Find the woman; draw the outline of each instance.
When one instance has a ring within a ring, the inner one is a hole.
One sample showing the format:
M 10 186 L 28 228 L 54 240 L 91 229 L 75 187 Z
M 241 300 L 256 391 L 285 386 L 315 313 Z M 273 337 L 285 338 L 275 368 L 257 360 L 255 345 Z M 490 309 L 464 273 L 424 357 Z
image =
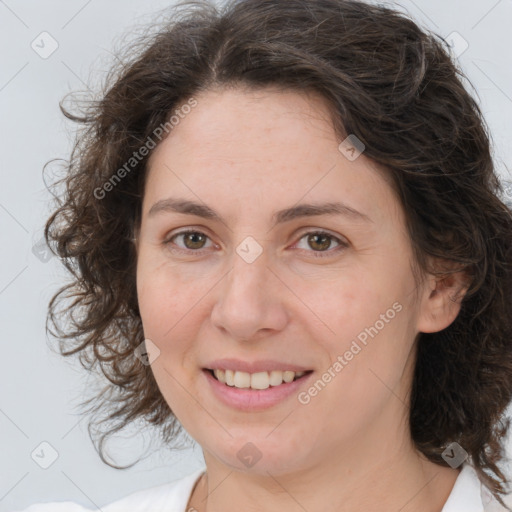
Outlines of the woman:
M 66 114 L 90 128 L 79 137 L 69 165 L 65 198 L 47 223 L 46 236 L 74 277 L 52 300 L 49 313 L 64 355 L 79 354 L 85 366 L 99 363 L 110 382 L 111 396 L 94 397 L 94 410 L 119 423 L 101 435 L 100 450 L 108 436 L 139 418 L 160 429 L 164 443 L 171 444 L 183 427 L 202 447 L 206 467 L 179 481 L 135 493 L 103 508 L 104 512 L 146 510 L 383 511 L 468 512 L 511 509 L 502 464 L 512 381 L 511 317 L 512 277 L 512 212 L 500 199 L 502 189 L 493 166 L 487 129 L 479 108 L 463 86 L 442 40 L 421 30 L 412 20 L 388 8 L 344 0 L 246 0 L 229 2 L 220 12 L 204 3 L 189 4 L 112 78 L 102 100 L 82 117 Z M 57 306 L 67 298 L 83 313 L 67 331 Z M 55 503 L 30 506 L 29 512 L 56 510 Z M 65 510 L 85 510 L 68 502 Z

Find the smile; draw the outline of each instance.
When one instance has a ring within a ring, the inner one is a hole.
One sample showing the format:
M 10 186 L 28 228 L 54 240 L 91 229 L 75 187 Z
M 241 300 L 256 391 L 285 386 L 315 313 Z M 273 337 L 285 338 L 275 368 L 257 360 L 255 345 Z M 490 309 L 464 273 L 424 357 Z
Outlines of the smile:
M 312 371 L 304 371 L 296 372 L 289 370 L 282 371 L 278 370 L 250 373 L 242 371 L 238 371 L 219 369 L 207 369 L 218 381 L 229 386 L 241 389 L 248 388 L 256 390 L 264 390 L 270 387 L 276 387 L 286 383 L 292 382 L 311 372 Z

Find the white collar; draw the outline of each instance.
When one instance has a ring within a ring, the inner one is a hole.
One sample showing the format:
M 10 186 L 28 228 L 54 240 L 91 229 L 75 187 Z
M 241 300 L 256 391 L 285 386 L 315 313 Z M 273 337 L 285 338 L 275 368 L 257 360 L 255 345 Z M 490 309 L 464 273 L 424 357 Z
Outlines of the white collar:
M 500 505 L 487 489 L 480 481 L 474 468 L 468 464 L 465 463 L 441 512 L 506 512 L 507 509 Z M 510 506 L 509 502 L 505 499 L 505 503 Z M 512 498 L 509 494 L 508 500 Z

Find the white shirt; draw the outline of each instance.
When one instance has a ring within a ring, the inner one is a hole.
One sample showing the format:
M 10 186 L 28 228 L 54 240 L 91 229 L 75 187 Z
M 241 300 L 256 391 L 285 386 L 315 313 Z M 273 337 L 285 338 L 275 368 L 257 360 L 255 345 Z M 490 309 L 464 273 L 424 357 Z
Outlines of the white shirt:
M 195 484 L 206 469 L 202 468 L 181 479 L 165 484 L 134 492 L 119 500 L 102 507 L 102 512 L 187 512 L 186 507 Z M 464 464 L 447 501 L 441 512 L 503 512 L 507 510 L 500 506 L 480 482 L 474 469 L 469 464 Z M 89 512 L 93 510 L 72 502 L 62 502 L 40 503 L 32 505 L 20 512 Z M 508 500 L 506 505 L 510 506 Z

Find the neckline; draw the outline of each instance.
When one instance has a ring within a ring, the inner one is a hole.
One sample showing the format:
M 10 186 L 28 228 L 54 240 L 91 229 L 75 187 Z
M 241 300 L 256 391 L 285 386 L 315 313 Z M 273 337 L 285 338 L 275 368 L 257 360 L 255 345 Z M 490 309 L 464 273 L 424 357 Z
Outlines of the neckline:
M 481 483 L 474 469 L 469 464 L 464 463 L 447 500 L 443 507 L 442 512 L 451 512 L 460 509 L 455 507 L 459 507 L 460 503 L 467 504 L 471 507 L 479 507 L 477 508 L 470 508 L 471 512 L 481 512 L 483 508 Z M 183 498 L 181 508 L 186 511 L 189 509 L 192 496 L 200 480 L 206 472 L 207 468 L 203 467 L 190 474 L 187 478 L 188 482 L 184 489 Z M 478 501 L 474 500 L 478 497 Z
M 195 510 L 195 508 L 191 506 L 192 497 L 199 483 L 202 478 L 206 473 L 206 468 L 198 470 L 191 475 L 191 484 L 188 489 L 186 501 L 185 506 L 185 512 L 192 508 Z

